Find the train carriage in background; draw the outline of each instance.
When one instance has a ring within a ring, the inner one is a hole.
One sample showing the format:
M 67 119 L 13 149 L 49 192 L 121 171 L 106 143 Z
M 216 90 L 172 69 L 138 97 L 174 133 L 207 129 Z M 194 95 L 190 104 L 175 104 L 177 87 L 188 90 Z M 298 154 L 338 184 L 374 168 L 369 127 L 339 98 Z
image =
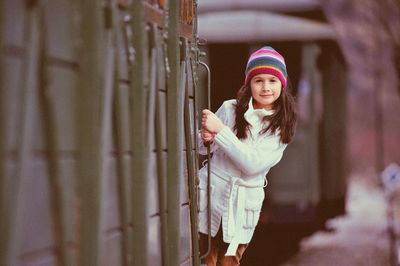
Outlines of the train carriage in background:
M 0 107 L 0 212 L 1 218 L 0 265 L 198 265 L 197 231 L 196 182 L 197 161 L 195 140 L 196 122 L 196 70 L 199 63 L 199 52 L 197 48 L 196 4 L 193 0 L 171 1 L 124 1 L 120 0 L 88 1 L 23 1 L 5 0 L 0 5 L 1 36 Z

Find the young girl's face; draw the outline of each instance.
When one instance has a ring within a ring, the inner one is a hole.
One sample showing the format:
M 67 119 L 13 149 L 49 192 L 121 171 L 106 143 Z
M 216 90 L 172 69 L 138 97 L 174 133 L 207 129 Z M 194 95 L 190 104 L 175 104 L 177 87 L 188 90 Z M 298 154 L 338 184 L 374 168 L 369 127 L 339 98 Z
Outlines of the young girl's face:
M 253 77 L 250 82 L 251 91 L 253 99 L 253 103 L 254 109 L 259 109 L 263 108 L 267 110 L 271 110 L 273 108 L 273 104 L 279 97 L 281 93 L 282 89 L 282 85 L 279 79 L 275 76 L 268 74 L 260 74 Z

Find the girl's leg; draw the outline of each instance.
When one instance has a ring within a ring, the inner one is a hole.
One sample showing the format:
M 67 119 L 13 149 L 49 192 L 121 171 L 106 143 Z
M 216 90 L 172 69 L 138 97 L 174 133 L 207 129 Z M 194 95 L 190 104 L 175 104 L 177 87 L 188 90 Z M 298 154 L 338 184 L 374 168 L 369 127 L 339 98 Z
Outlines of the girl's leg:
M 229 244 L 223 242 L 222 228 L 220 228 L 216 236 L 211 238 L 211 248 L 210 252 L 207 257 L 202 260 L 201 263 L 210 266 L 233 266 L 240 265 L 240 261 L 245 251 L 249 244 L 241 244 L 239 245 L 235 256 L 224 256 L 228 248 Z M 200 233 L 199 243 L 200 253 L 203 255 L 206 251 L 208 243 L 208 236 L 204 234 Z
M 235 256 L 225 256 L 225 254 L 228 248 L 229 244 L 225 243 L 221 240 L 221 244 L 218 255 L 218 261 L 217 265 L 220 266 L 233 266 L 240 265 L 240 261 L 245 251 L 248 246 L 248 244 L 239 244 L 237 251 Z
M 219 244 L 215 237 L 211 238 L 211 246 L 210 253 L 203 259 L 202 259 L 201 263 L 208 266 L 216 266 L 217 264 L 218 254 L 219 248 Z M 199 234 L 199 246 L 200 254 L 204 254 L 207 250 L 208 246 L 208 235 L 200 233 Z

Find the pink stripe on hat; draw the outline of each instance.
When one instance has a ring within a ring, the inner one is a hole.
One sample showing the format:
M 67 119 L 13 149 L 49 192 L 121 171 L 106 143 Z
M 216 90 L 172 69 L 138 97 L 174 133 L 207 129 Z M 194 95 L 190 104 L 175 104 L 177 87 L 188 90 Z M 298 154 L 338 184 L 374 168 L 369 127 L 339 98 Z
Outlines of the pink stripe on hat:
M 248 60 L 246 69 L 245 74 L 245 85 L 249 85 L 250 81 L 255 75 L 262 74 L 270 74 L 276 76 L 281 82 L 283 90 L 287 85 L 287 72 L 284 57 L 271 47 L 265 46 L 251 54 Z

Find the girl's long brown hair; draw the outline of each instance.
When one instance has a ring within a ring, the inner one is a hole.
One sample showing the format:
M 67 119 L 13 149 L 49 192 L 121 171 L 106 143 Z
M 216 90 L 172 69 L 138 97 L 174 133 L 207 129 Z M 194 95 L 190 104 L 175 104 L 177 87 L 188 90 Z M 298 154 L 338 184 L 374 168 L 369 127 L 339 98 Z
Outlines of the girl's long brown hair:
M 280 141 L 285 144 L 290 143 L 294 137 L 297 120 L 296 105 L 295 101 L 292 95 L 288 91 L 288 87 L 282 90 L 280 97 L 273 103 L 274 114 L 263 117 L 263 122 L 268 125 L 261 130 L 258 134 L 265 134 L 268 132 L 271 134 L 275 134 L 278 129 L 280 132 Z M 243 85 L 238 91 L 236 99 L 236 116 L 234 129 L 236 130 L 236 134 L 239 139 L 247 139 L 250 125 L 243 116 L 248 109 L 251 96 L 251 87 Z

